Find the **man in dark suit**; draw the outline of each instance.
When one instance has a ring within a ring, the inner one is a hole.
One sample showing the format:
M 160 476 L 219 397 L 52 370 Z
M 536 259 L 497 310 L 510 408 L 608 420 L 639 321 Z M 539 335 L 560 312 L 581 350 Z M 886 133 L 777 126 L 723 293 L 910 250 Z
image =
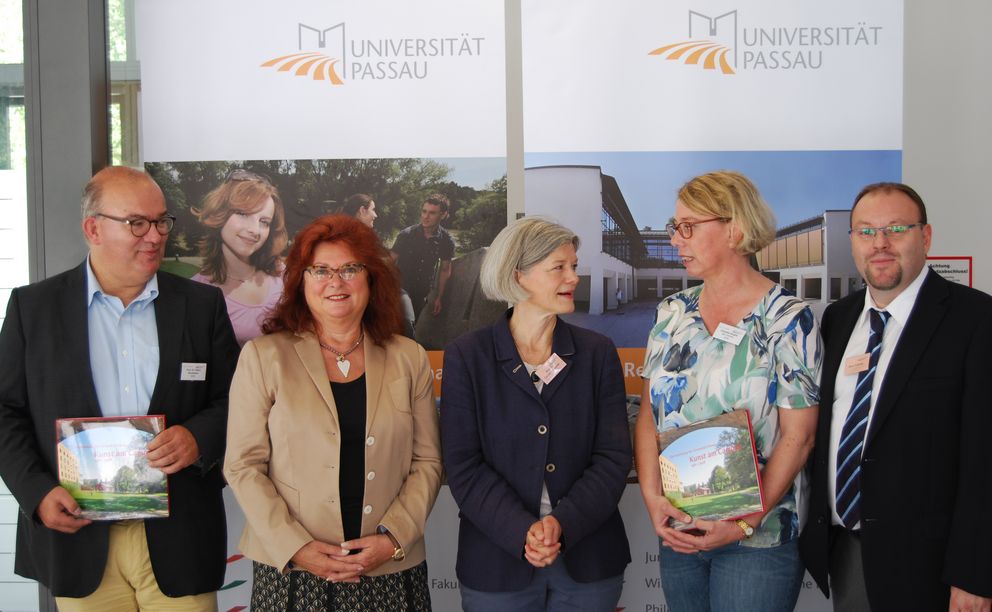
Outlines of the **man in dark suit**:
M 79 267 L 12 292 L 0 339 L 0 473 L 19 504 L 15 573 L 44 583 L 57 598 L 59 610 L 126 610 L 147 609 L 216 610 L 215 591 L 221 586 L 225 568 L 226 534 L 220 470 L 226 431 L 228 390 L 238 351 L 220 290 L 157 271 L 175 219 L 167 214 L 163 194 L 151 178 L 136 169 L 113 167 L 95 174 L 84 190 L 82 228 L 89 247 L 89 256 Z M 145 521 L 95 522 L 79 517 L 79 506 L 57 478 L 54 420 L 67 417 L 130 416 L 164 414 L 167 428 L 149 443 L 148 463 L 169 475 L 170 517 Z
M 851 214 L 851 245 L 855 263 L 868 287 L 827 307 L 821 327 L 825 350 L 817 441 L 811 461 L 812 483 L 809 517 L 799 542 L 804 561 L 823 592 L 833 596 L 835 610 L 989 610 L 992 603 L 992 532 L 987 523 L 992 503 L 992 463 L 989 459 L 988 438 L 992 431 L 992 409 L 987 384 L 992 367 L 992 296 L 944 279 L 925 265 L 932 234 L 922 199 L 911 187 L 897 183 L 881 183 L 867 186 L 856 198 Z

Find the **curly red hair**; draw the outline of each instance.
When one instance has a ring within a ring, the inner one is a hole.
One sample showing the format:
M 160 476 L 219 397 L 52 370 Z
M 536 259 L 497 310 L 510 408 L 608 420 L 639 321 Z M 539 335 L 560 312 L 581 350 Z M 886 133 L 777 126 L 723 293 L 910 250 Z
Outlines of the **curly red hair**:
M 356 218 L 338 214 L 319 217 L 297 233 L 285 263 L 283 293 L 277 305 L 264 322 L 262 329 L 265 334 L 281 331 L 315 331 L 315 320 L 306 302 L 303 289 L 305 269 L 312 264 L 315 251 L 319 244 L 326 242 L 339 242 L 350 250 L 358 262 L 365 265 L 370 291 L 370 299 L 362 318 L 364 330 L 374 343 L 381 346 L 394 334 L 402 333 L 404 326 L 400 296 L 399 274 L 374 231 Z

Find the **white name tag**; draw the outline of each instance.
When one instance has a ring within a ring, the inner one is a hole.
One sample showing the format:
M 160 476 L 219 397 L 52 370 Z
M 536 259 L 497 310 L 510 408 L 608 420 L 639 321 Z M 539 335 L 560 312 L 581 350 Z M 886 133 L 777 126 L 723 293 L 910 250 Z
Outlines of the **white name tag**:
M 560 372 L 564 368 L 566 364 L 557 354 L 553 353 L 545 363 L 540 365 L 535 371 L 538 377 L 542 380 L 544 384 L 549 384 Z
M 745 336 L 747 332 L 746 330 L 720 322 L 713 335 L 713 336 L 721 341 L 730 343 L 734 345 L 739 345 L 742 340 Z
M 181 381 L 203 381 L 206 379 L 207 365 L 206 363 L 193 363 L 183 362 L 181 365 Z

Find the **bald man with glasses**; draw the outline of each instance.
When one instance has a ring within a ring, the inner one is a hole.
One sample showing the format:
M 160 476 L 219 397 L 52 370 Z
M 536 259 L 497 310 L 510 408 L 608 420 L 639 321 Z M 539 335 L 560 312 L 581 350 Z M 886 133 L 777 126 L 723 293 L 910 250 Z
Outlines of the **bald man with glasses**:
M 239 350 L 227 315 L 223 294 L 218 289 L 158 271 L 175 218 L 167 213 L 162 191 L 149 176 L 138 170 L 114 166 L 97 173 L 85 187 L 82 203 L 82 228 L 90 253 L 79 267 L 12 292 L 0 337 L 0 473 L 19 505 L 15 573 L 48 586 L 62 611 L 217 610 L 215 591 L 222 585 L 225 568 L 226 534 L 220 465 L 224 453 L 229 385 Z M 56 418 L 132 416 L 164 415 L 166 428 L 148 444 L 148 465 L 167 473 L 170 501 L 169 518 L 110 522 L 82 519 L 77 501 L 59 484 L 55 442 Z

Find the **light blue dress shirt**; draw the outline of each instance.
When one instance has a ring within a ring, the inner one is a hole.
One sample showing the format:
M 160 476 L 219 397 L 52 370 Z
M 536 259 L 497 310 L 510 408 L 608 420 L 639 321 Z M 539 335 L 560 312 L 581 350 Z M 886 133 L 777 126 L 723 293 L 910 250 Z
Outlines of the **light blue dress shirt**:
M 87 258 L 87 306 L 89 351 L 92 376 L 102 416 L 143 416 L 147 414 L 160 363 L 159 346 L 154 305 L 158 292 L 157 276 L 153 276 L 146 284 L 141 294 L 125 308 L 120 299 L 104 293 Z

